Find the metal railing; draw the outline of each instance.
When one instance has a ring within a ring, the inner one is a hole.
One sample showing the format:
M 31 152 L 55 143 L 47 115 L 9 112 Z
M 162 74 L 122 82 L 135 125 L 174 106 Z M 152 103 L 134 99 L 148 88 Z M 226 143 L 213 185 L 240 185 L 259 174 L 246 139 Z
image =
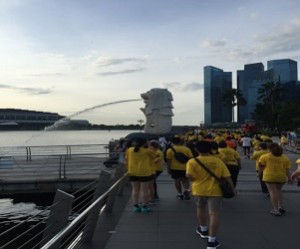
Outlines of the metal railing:
M 6 249 L 13 248 L 20 249 L 47 248 L 51 249 L 66 248 L 80 248 L 81 245 L 88 243 L 92 240 L 95 229 L 97 225 L 100 210 L 103 212 L 112 213 L 114 204 L 117 195 L 122 195 L 124 185 L 126 177 L 123 165 L 119 165 L 110 172 L 102 170 L 98 179 L 88 184 L 82 188 L 70 194 L 57 190 L 53 205 L 0 234 L 0 249 Z M 30 221 L 34 220 L 38 217 L 42 217 L 36 224 L 28 228 L 26 225 Z M 44 217 L 45 213 L 49 215 Z
M 83 144 L 81 145 L 60 145 L 38 146 L 12 146 L 0 147 L 0 157 L 5 157 L 24 156 L 27 161 L 31 161 L 33 156 L 37 156 L 58 155 L 64 155 L 70 157 L 74 155 L 83 154 L 92 154 L 105 153 L 109 153 L 109 144 Z

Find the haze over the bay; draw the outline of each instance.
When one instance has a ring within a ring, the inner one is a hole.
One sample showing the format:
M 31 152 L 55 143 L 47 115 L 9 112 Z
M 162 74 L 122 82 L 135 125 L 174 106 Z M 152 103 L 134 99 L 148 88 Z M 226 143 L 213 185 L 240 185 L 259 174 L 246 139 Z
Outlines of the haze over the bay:
M 155 87 L 169 88 L 174 98 L 174 123 L 178 125 L 188 124 L 195 125 L 203 121 L 203 67 L 208 64 L 233 72 L 233 82 L 236 86 L 236 69 L 242 69 L 245 63 L 263 62 L 266 66 L 266 61 L 273 59 L 290 58 L 300 62 L 300 0 L 294 0 L 145 0 L 50 0 L 0 0 L 0 108 L 15 108 L 56 112 L 65 116 L 89 107 L 119 100 L 139 98 L 141 93 Z M 93 123 L 116 124 L 124 124 L 137 123 L 138 119 L 144 118 L 139 108 L 143 106 L 143 102 L 134 102 L 97 110 L 77 118 L 84 118 Z

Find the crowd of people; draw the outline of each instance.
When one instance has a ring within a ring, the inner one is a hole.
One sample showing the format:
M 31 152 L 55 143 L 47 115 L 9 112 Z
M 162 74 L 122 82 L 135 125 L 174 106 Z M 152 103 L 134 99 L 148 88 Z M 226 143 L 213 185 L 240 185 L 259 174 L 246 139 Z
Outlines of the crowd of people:
M 132 187 L 132 197 L 133 211 L 139 213 L 146 213 L 151 212 L 151 206 L 160 200 L 156 184 L 156 180 L 166 167 L 174 183 L 178 199 L 184 201 L 190 200 L 192 195 L 196 203 L 198 226 L 196 230 L 200 237 L 207 240 L 207 249 L 217 248 L 220 244 L 216 238 L 219 221 L 219 216 L 223 194 L 217 179 L 226 180 L 235 193 L 239 174 L 242 166 L 239 146 L 244 157 L 256 161 L 256 171 L 263 193 L 270 198 L 272 209 L 270 213 L 275 216 L 282 216 L 286 211 L 283 204 L 282 187 L 286 182 L 291 183 L 300 179 L 300 159 L 296 161 L 298 168 L 294 173 L 290 173 L 291 163 L 288 157 L 283 154 L 283 148 L 287 143 L 286 136 L 282 136 L 279 144 L 272 141 L 271 137 L 262 134 L 250 135 L 239 132 L 231 132 L 224 130 L 216 131 L 202 131 L 198 133 L 192 132 L 176 135 L 169 141 L 164 138 L 148 141 L 142 138 L 137 138 L 127 144 L 125 151 L 125 163 Z

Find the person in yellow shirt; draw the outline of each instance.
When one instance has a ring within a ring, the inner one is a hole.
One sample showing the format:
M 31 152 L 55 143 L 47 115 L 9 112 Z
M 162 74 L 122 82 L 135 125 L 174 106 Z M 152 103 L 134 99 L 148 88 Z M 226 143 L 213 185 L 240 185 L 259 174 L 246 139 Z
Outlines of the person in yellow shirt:
M 262 179 L 266 184 L 269 191 L 273 208 L 271 211 L 271 215 L 280 216 L 285 213 L 285 209 L 283 207 L 283 198 L 281 189 L 287 180 L 291 182 L 290 174 L 289 170 L 291 166 L 290 159 L 289 161 L 288 157 L 282 154 L 283 152 L 282 148 L 276 143 L 272 143 L 269 147 L 270 153 L 265 154 L 260 157 L 259 162 L 259 173 L 262 174 Z
M 216 179 L 209 174 L 201 165 L 199 165 L 195 159 L 190 159 L 187 164 L 186 176 L 192 181 L 192 193 L 196 200 L 197 210 L 197 218 L 199 226 L 197 227 L 196 231 L 200 236 L 201 238 L 208 239 L 207 248 L 216 248 L 221 244 L 216 239 L 219 222 L 219 216 L 222 200 L 222 192 Z M 217 177 L 224 178 L 230 183 L 233 189 L 233 184 L 230 177 L 230 173 L 225 164 L 218 158 L 210 154 L 211 150 L 211 143 L 207 141 L 203 141 L 196 144 L 196 148 L 200 155 L 196 158 L 213 172 Z M 209 230 L 208 227 L 207 220 L 209 220 Z M 207 207 L 209 216 L 207 218 Z
M 292 173 L 291 177 L 292 181 L 297 181 L 299 186 L 300 174 L 300 160 L 299 158 L 296 162 L 298 166 L 298 168 Z
M 144 138 L 139 138 L 134 142 L 134 146 L 127 149 L 125 156 L 127 171 L 132 187 L 132 192 L 131 196 L 134 208 L 134 212 L 142 212 L 146 213 L 151 211 L 147 204 L 150 200 L 149 191 L 149 182 L 153 180 L 153 161 L 157 157 L 156 153 L 147 147 L 147 142 Z M 142 202 L 142 206 L 138 205 Z
M 187 157 L 192 159 L 193 155 L 190 149 L 183 145 L 182 144 L 182 140 L 178 137 L 174 137 L 172 141 L 172 147 L 174 147 L 167 150 L 167 154 L 166 158 L 167 160 L 168 172 L 174 180 L 175 186 L 178 192 L 177 197 L 177 198 L 182 200 L 185 199 L 187 200 L 190 199 L 189 182 L 187 178 L 186 177 L 186 163 L 179 162 L 175 157 L 175 151 L 174 153 L 173 148 L 176 152 L 182 153 Z M 186 190 L 182 191 L 182 187 Z
M 158 157 L 154 162 L 155 176 L 153 184 L 153 191 L 154 189 L 153 196 L 154 200 L 159 200 L 158 192 L 157 189 L 157 185 L 156 180 L 159 175 L 163 172 L 164 159 L 163 158 L 163 153 L 160 149 L 159 147 L 159 143 L 157 141 L 153 140 L 151 142 L 150 140 L 149 148 L 150 148 L 157 153 Z
M 234 185 L 235 188 L 237 183 L 239 173 L 241 166 L 241 162 L 239 153 L 233 149 L 227 146 L 226 142 L 224 141 L 222 141 L 219 145 L 219 151 L 222 155 L 223 153 L 223 160 L 227 167 L 230 172 L 232 181 Z
M 220 159 L 224 162 L 225 158 L 224 154 L 220 153 L 218 149 L 219 149 L 219 147 L 217 143 L 215 142 L 211 142 L 211 150 L 210 154 Z
M 280 145 L 281 145 L 284 150 L 285 148 L 286 147 L 288 143 L 288 138 L 287 140 L 286 134 L 282 134 L 282 135 L 280 139 Z
M 259 148 L 256 152 L 255 150 L 251 158 L 252 160 L 256 160 L 256 170 L 261 186 L 262 192 L 268 194 L 269 194 L 268 189 L 266 185 L 262 179 L 262 174 L 259 174 L 259 160 L 262 155 L 269 153 L 268 149 L 267 148 L 267 144 L 263 142 L 259 144 Z

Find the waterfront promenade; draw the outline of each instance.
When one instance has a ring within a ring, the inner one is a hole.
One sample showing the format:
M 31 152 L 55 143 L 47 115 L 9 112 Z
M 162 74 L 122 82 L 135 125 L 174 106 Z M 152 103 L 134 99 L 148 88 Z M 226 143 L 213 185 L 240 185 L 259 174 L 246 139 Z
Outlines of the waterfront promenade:
M 291 186 L 286 185 L 284 188 L 284 194 L 286 198 L 286 207 L 288 211 L 286 215 L 282 217 L 274 217 L 269 214 L 271 208 L 269 200 L 260 192 L 260 188 L 254 172 L 254 162 L 243 158 L 242 163 L 243 168 L 240 174 L 240 180 L 238 186 L 239 194 L 235 199 L 229 200 L 225 200 L 221 215 L 221 223 L 218 235 L 219 240 L 222 244 L 220 248 L 227 249 L 274 249 L 299 248 L 299 244 L 300 196 L 300 188 L 295 185 Z M 126 248 L 135 249 L 139 248 L 148 249 L 181 249 L 188 248 L 193 249 L 206 248 L 206 242 L 198 237 L 195 232 L 197 224 L 195 213 L 195 206 L 193 201 L 181 201 L 176 199 L 176 193 L 171 179 L 167 174 L 163 174 L 159 179 L 160 203 L 154 207 L 152 214 L 137 214 L 132 212 L 130 201 L 127 205 L 118 222 L 117 226 L 104 234 L 102 229 L 101 234 L 98 229 L 95 234 L 93 244 L 87 248 L 98 248 L 113 249 Z M 111 235 L 106 245 L 99 247 L 101 238 Z M 298 155 L 292 154 L 287 154 L 292 162 L 293 166 Z

